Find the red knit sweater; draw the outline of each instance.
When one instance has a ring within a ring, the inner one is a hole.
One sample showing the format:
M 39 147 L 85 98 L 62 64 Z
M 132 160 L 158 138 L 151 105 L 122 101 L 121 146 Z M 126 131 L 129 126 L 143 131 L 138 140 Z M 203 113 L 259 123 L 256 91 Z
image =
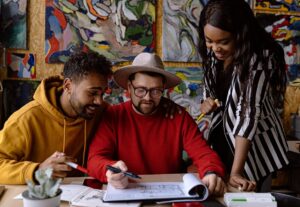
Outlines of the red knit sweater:
M 224 167 L 216 153 L 209 147 L 199 131 L 194 121 L 186 111 L 181 114 L 175 114 L 174 119 L 166 118 L 162 110 L 158 110 L 155 114 L 146 116 L 140 115 L 133 110 L 131 101 L 122 104 L 110 107 L 104 115 L 90 147 L 88 159 L 88 166 L 89 174 L 103 182 L 106 182 L 106 165 L 114 163 L 119 160 L 125 161 L 129 171 L 141 174 L 153 174 L 176 173 L 181 173 L 183 168 L 182 151 L 186 151 L 197 167 L 201 178 L 208 171 L 214 171 L 220 176 L 224 177 Z

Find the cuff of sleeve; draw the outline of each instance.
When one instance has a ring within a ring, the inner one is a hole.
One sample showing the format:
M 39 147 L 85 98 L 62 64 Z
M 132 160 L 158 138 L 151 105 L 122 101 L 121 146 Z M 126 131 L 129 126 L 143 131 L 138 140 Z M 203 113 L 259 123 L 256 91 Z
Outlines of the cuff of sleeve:
M 24 177 L 23 179 L 25 184 L 26 182 L 26 180 L 30 180 L 34 182 L 35 181 L 34 177 L 34 173 L 39 164 L 40 163 L 30 163 L 26 169 L 24 173 Z
M 215 174 L 219 176 L 215 171 L 207 171 L 204 175 L 204 176 L 212 174 Z

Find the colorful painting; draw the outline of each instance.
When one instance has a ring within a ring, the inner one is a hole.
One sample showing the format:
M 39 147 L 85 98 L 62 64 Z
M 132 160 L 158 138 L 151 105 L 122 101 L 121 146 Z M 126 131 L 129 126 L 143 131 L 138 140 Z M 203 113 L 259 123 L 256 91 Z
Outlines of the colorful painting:
M 7 70 L 7 76 L 10 78 L 28 78 L 35 79 L 36 77 L 35 61 L 35 57 L 33 54 L 27 53 L 28 54 L 13 53 L 7 52 L 6 58 Z
M 199 37 L 197 29 L 199 23 L 200 13 L 206 1 L 192 0 L 193 1 L 187 0 L 180 1 L 170 0 L 164 0 L 163 3 L 163 43 L 162 49 L 163 51 L 163 60 L 166 61 L 191 62 L 200 62 L 200 55 L 198 52 L 198 47 Z
M 155 43 L 155 10 L 156 0 L 146 0 L 132 1 L 128 0 L 120 1 L 113 1 L 107 0 L 103 1 L 87 0 L 46 0 L 46 41 L 45 45 L 46 61 L 48 63 L 66 62 L 69 56 L 77 50 L 84 50 L 82 51 L 92 50 L 104 55 L 112 61 L 116 62 L 132 60 L 135 56 L 141 52 L 153 52 Z
M 0 40 L 5 47 L 10 48 L 27 49 L 27 40 L 26 42 L 27 34 L 27 30 L 26 25 L 27 19 L 26 15 L 27 15 L 26 9 L 27 11 L 27 0 L 1 0 L 1 20 L 0 25 L 1 31 Z
M 114 81 L 113 79 L 110 79 L 108 83 L 108 88 L 105 93 L 104 96 L 104 100 L 112 105 L 114 105 L 128 101 L 130 98 L 129 93 L 125 90 L 117 85 Z
M 272 35 L 272 37 L 280 43 L 284 50 L 285 55 L 285 59 L 287 66 L 289 78 L 291 82 L 297 78 L 300 78 L 300 17 L 289 15 L 285 15 L 263 14 L 257 14 L 257 18 L 260 23 L 266 30 L 268 32 Z
M 167 94 L 168 97 L 176 103 L 184 107 L 189 112 L 191 116 L 195 119 L 200 115 L 200 103 L 203 98 L 203 87 L 202 83 L 203 77 L 203 71 L 201 68 L 197 67 L 175 68 L 177 67 L 166 67 L 165 69 L 170 72 L 174 74 L 175 74 L 182 79 L 182 83 L 181 83 L 175 87 L 170 89 L 168 89 Z
M 19 80 L 3 80 L 3 97 L 4 121 L 14 112 L 33 99 L 33 95 L 36 89 L 40 82 L 40 81 Z
M 276 11 L 284 12 L 291 11 L 300 11 L 300 1 L 298 0 L 255 0 L 255 9 L 259 10 Z

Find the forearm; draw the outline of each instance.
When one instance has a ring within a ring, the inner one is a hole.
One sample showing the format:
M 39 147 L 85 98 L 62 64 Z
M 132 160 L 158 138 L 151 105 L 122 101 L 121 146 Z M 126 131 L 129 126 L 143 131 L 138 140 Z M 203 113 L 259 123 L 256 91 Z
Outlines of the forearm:
M 237 136 L 235 140 L 235 148 L 234 159 L 231 171 L 230 175 L 231 174 L 242 174 L 244 169 L 244 167 L 247 157 L 251 144 L 251 142 L 247 139 L 243 137 L 239 136 Z

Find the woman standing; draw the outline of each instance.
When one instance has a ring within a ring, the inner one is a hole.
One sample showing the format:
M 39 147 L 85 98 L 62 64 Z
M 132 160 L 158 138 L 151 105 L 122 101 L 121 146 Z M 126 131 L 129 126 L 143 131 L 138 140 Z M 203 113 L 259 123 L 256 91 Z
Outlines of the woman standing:
M 282 106 L 286 83 L 285 63 L 283 50 L 262 27 L 260 27 L 249 5 L 243 0 L 210 0 L 201 12 L 199 28 L 200 42 L 199 49 L 203 60 L 205 72 L 205 80 L 204 101 L 201 105 L 201 112 L 207 114 L 214 112 L 208 141 L 218 153 L 226 166 L 229 177 L 229 184 L 235 187 L 241 187 L 243 191 L 261 190 L 262 183 L 270 174 L 288 164 L 286 153 L 288 149 L 281 121 L 276 108 Z

